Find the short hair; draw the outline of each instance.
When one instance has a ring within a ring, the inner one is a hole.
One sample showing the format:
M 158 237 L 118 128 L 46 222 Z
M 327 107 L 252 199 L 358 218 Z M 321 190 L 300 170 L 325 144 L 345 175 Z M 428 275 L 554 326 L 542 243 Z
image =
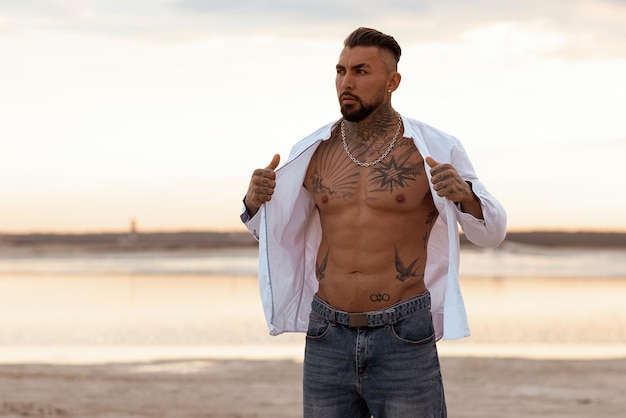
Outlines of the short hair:
M 394 38 L 379 31 L 371 28 L 360 27 L 351 33 L 344 41 L 344 47 L 352 48 L 354 47 L 361 46 L 365 47 L 372 46 L 377 47 L 392 54 L 395 59 L 396 66 L 399 61 L 401 54 L 401 48 Z

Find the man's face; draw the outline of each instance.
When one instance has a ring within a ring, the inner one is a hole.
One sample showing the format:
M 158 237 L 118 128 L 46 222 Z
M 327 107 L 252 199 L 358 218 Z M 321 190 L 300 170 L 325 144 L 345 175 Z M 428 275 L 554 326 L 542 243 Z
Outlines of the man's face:
M 387 83 L 389 74 L 388 69 L 377 47 L 358 47 L 350 48 L 346 47 L 341 52 L 337 66 L 336 87 L 342 115 L 350 122 L 358 122 L 366 118 L 386 100 Z

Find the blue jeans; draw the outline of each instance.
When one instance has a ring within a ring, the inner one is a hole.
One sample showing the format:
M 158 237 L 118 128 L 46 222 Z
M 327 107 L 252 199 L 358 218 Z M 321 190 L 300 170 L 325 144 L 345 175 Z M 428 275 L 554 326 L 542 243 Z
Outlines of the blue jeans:
M 447 417 L 443 385 L 430 309 L 430 295 L 426 293 L 401 302 L 370 317 L 369 324 L 373 318 L 385 317 L 384 324 L 377 326 L 353 326 L 341 324 L 346 313 L 335 313 L 332 307 L 315 297 L 306 338 L 303 387 L 304 418 L 369 418 L 372 414 L 376 418 L 427 418 L 443 418 Z M 400 318 L 393 313 L 401 312 Z M 387 310 L 393 315 L 386 315 Z

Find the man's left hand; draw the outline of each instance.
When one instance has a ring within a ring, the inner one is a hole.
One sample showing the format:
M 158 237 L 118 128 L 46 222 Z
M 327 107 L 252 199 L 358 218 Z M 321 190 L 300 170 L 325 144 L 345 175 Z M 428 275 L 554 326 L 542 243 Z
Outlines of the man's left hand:
M 428 155 L 426 162 L 431 168 L 431 181 L 434 189 L 440 197 L 444 197 L 456 203 L 460 203 L 463 211 L 469 213 L 478 218 L 482 218 L 482 209 L 479 200 L 473 192 L 469 184 L 462 178 L 451 164 L 447 163 L 441 164 Z

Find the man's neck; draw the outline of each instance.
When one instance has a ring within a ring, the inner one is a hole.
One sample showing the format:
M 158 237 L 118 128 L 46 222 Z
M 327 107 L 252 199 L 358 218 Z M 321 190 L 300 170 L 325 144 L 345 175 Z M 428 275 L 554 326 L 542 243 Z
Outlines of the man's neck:
M 386 138 L 386 137 L 395 133 L 398 122 L 398 114 L 390 105 L 376 110 L 365 119 L 359 122 L 350 123 L 349 128 L 354 134 L 354 138 L 358 141 L 364 143 L 373 143 L 378 140 Z

